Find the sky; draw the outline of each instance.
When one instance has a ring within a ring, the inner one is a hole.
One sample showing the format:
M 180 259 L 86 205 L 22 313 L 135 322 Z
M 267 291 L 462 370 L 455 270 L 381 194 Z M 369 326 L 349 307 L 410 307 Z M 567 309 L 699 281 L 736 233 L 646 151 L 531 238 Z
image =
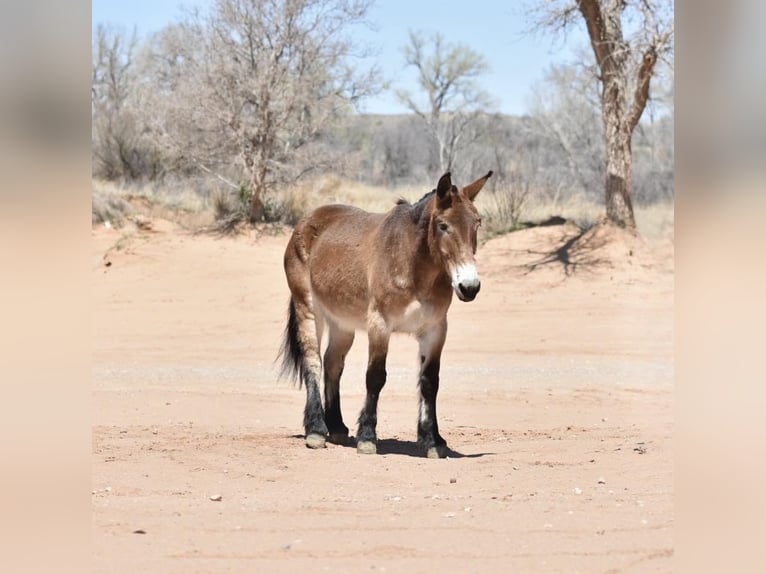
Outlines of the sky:
M 527 33 L 528 25 L 524 15 L 526 2 L 510 0 L 376 0 L 367 17 L 371 27 L 356 27 L 354 33 L 359 43 L 371 47 L 376 53 L 375 60 L 393 89 L 368 100 L 362 108 L 363 112 L 384 114 L 403 113 L 407 111 L 393 94 L 396 89 L 416 91 L 415 71 L 405 66 L 401 47 L 407 43 L 409 30 L 421 31 L 427 38 L 438 31 L 450 42 L 468 45 L 488 61 L 490 70 L 481 79 L 481 85 L 495 101 L 497 111 L 508 114 L 522 114 L 528 111 L 532 87 L 543 78 L 546 69 L 552 64 L 574 61 L 574 50 L 585 45 L 586 36 L 584 28 L 571 31 L 566 38 Z M 129 31 L 135 27 L 140 36 L 145 36 L 182 17 L 184 7 L 197 6 L 203 8 L 210 3 L 203 0 L 92 0 L 92 28 L 101 23 L 119 26 Z

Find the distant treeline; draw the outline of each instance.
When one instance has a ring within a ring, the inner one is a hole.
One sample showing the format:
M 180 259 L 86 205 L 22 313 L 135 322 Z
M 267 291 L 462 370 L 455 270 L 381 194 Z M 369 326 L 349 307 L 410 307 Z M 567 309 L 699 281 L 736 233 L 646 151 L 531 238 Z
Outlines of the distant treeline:
M 496 174 L 487 186 L 494 192 L 508 194 L 511 212 L 530 196 L 556 201 L 577 195 L 600 201 L 604 195 L 605 159 L 604 133 L 593 74 L 581 66 L 554 66 L 531 95 L 529 115 L 511 116 L 493 113 L 481 98 L 473 108 L 431 110 L 431 132 L 423 115 L 359 115 L 354 105 L 382 89 L 375 69 L 353 69 L 348 65 L 354 47 L 339 39 L 327 16 L 332 10 L 337 22 L 353 23 L 364 16 L 364 12 L 350 12 L 347 3 L 324 0 L 304 2 L 296 20 L 293 3 L 244 3 L 282 12 L 257 16 L 235 13 L 241 4 L 223 0 L 216 5 L 222 10 L 203 20 L 199 17 L 169 26 L 143 40 L 114 29 L 98 26 L 93 39 L 92 88 L 92 169 L 94 177 L 107 180 L 191 187 L 203 194 L 223 191 L 248 203 L 252 220 L 263 219 L 265 202 L 299 182 L 328 173 L 389 189 L 405 185 L 431 186 L 443 169 L 446 147 L 456 182 L 467 181 L 491 168 Z M 673 127 L 672 78 L 667 79 L 633 135 L 634 202 L 641 205 L 673 197 Z M 437 111 L 444 129 L 435 139 L 433 122 Z M 299 22 L 303 27 L 274 27 L 274 21 Z
M 556 124 L 557 119 L 544 114 L 519 116 L 486 113 L 476 121 L 473 142 L 463 153 L 454 169 L 457 178 L 462 182 L 490 168 L 498 175 L 487 184 L 492 189 L 504 186 L 527 186 L 534 192 L 564 199 L 573 194 L 582 195 L 597 202 L 603 199 L 604 166 L 603 132 L 598 114 L 594 108 L 583 121 L 570 116 L 565 118 L 568 123 Z M 369 184 L 393 187 L 431 182 L 437 174 L 439 163 L 437 149 L 419 118 L 412 114 L 400 115 L 354 115 L 345 119 L 340 126 L 323 136 L 324 144 L 338 153 L 343 159 L 336 170 L 347 177 Z M 634 199 L 639 205 L 673 199 L 673 118 L 665 115 L 657 120 L 642 122 L 634 136 Z

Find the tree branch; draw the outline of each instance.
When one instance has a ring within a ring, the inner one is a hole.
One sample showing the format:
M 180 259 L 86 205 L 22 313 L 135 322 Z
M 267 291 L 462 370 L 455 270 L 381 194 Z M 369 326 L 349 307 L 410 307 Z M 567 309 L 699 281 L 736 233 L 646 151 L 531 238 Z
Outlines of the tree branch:
M 238 190 L 239 186 L 229 180 L 218 173 L 214 172 L 203 164 L 196 158 L 192 156 L 190 159 L 194 164 L 207 174 L 212 175 L 233 189 Z
M 657 58 L 657 52 L 653 44 L 644 53 L 637 75 L 637 82 L 630 113 L 628 120 L 629 133 L 633 132 L 641 117 L 649 98 L 650 84 Z
M 597 63 L 604 76 L 604 68 L 610 61 L 606 35 L 605 24 L 600 4 L 598 0 L 578 0 L 578 7 L 586 22 L 587 30 Z

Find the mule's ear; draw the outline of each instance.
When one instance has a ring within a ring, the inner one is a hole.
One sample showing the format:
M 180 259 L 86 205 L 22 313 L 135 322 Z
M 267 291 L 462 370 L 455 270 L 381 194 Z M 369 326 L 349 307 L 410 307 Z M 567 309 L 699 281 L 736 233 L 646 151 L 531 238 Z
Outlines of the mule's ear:
M 447 193 L 452 187 L 451 176 L 451 172 L 446 172 L 439 180 L 437 186 L 436 191 L 439 198 L 444 198 Z
M 488 179 L 492 176 L 493 172 L 491 169 L 486 175 L 472 183 L 464 187 L 463 190 L 466 196 L 472 201 L 483 187 Z

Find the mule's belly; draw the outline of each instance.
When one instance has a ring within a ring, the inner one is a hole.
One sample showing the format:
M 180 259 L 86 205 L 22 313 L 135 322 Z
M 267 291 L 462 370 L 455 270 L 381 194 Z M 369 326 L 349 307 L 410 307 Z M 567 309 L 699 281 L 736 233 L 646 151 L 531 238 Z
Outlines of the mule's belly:
M 417 335 L 430 329 L 442 320 L 442 315 L 438 315 L 434 306 L 427 302 L 412 300 L 409 304 L 393 309 L 386 309 L 379 313 L 372 310 L 372 314 L 382 318 L 391 332 L 407 333 Z M 329 301 L 322 298 L 320 294 L 313 292 L 314 304 L 319 312 L 345 330 L 368 330 L 369 312 L 367 301 L 359 301 L 355 303 L 348 301 L 344 302 L 337 297 L 333 297 Z
M 312 295 L 315 308 L 326 318 L 337 324 L 343 331 L 362 330 L 367 330 L 367 309 L 358 302 L 349 300 L 345 300 L 341 297 L 334 296 L 330 298 L 323 298 L 318 292 L 313 292 Z

